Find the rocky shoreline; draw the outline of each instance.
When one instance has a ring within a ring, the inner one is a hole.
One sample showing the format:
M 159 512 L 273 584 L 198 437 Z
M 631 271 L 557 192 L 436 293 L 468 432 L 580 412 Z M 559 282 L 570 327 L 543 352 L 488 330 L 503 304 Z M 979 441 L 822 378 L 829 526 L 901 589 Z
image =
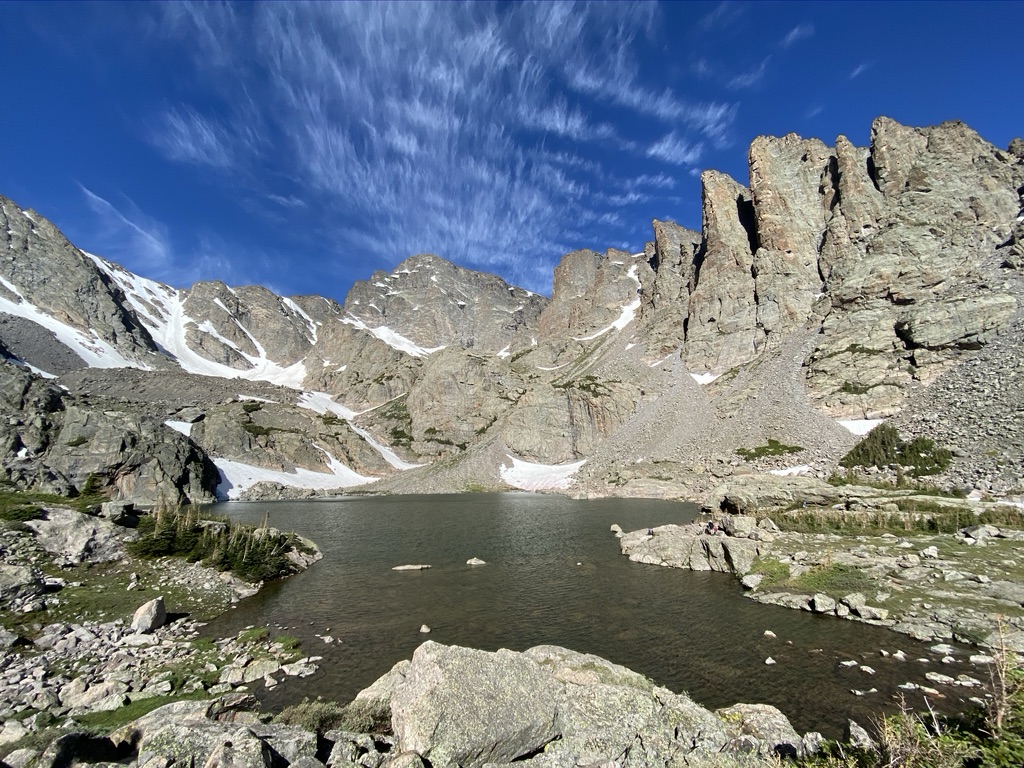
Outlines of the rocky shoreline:
M 171 702 L 100 738 L 72 728 L 42 750 L 24 748 L 8 754 L 3 763 L 13 768 L 83 764 L 155 766 L 183 765 L 264 767 L 419 768 L 432 765 L 499 766 L 518 764 L 548 768 L 603 764 L 624 766 L 685 765 L 747 766 L 769 764 L 776 755 L 796 757 L 819 751 L 824 741 L 819 733 L 798 734 L 780 711 L 770 706 L 741 704 L 711 712 L 633 672 L 600 658 L 553 646 L 539 646 L 520 653 L 502 650 L 493 653 L 427 642 L 361 694 L 318 731 L 296 725 L 269 722 L 255 710 L 256 699 L 238 692 L 210 700 Z M 858 739 L 867 737 L 854 723 L 851 730 Z
M 496 766 L 525 762 L 542 768 L 596 764 L 763 765 L 778 757 L 814 754 L 825 741 L 819 733 L 799 734 L 775 706 L 741 704 L 712 712 L 630 670 L 597 657 L 551 646 L 492 653 L 427 642 L 347 705 L 323 728 L 282 723 L 259 711 L 254 691 L 315 673 L 319 657 L 302 655 L 295 640 L 258 627 L 215 641 L 200 637 L 200 606 L 216 614 L 259 587 L 184 561 L 146 563 L 123 553 L 130 531 L 108 519 L 54 507 L 42 521 L 5 525 L 0 551 L 0 608 L 16 631 L 0 630 L 0 756 L 0 766 L 52 768 L 79 764 L 161 766 L 183 763 L 207 766 L 406 768 L 431 765 Z M 704 521 L 619 534 L 623 553 L 640 563 L 736 573 L 753 600 L 887 627 L 919 639 L 950 640 L 1024 649 L 1023 573 L 1018 573 L 1015 553 L 1024 531 L 987 525 L 965 526 L 959 533 L 864 536 L 783 532 L 770 516 L 716 514 L 721 530 L 708 534 Z M 912 686 L 922 694 L 941 697 L 947 689 L 980 705 L 992 655 L 937 645 L 950 666 L 926 673 L 928 684 Z M 870 585 L 860 591 L 830 591 L 806 576 L 852 568 Z M 750 490 L 733 489 L 712 497 L 718 508 L 766 502 Z M 89 619 L 68 620 L 68 612 L 83 613 L 82 593 L 121 593 L 121 601 L 89 606 Z M 777 507 L 792 503 L 793 487 L 809 493 L 810 486 L 784 477 L 771 490 Z M 840 492 L 868 507 L 888 504 L 875 489 L 845 488 Z M 133 622 L 102 611 L 143 604 Z M 851 720 L 846 738 L 867 745 L 871 737 Z M 194 615 L 157 618 L 165 604 Z M 37 618 L 43 611 L 62 620 L 43 625 Z M 975 671 L 957 674 L 969 662 Z
M 316 670 L 317 657 L 301 657 L 296 639 L 285 636 L 271 638 L 267 629 L 250 629 L 236 637 L 213 641 L 199 637 L 204 620 L 223 612 L 239 600 L 256 593 L 262 585 L 179 558 L 146 559 L 129 557 L 125 546 L 136 534 L 123 524 L 132 516 L 130 505 L 104 504 L 101 515 L 86 514 L 67 507 L 47 506 L 40 517 L 24 522 L 0 521 L 3 534 L 0 544 L 0 707 L 0 750 L 62 721 L 66 724 L 141 703 L 245 691 L 255 684 L 271 687 L 289 676 L 308 676 Z M 290 560 L 302 570 L 323 556 L 311 541 L 302 540 L 302 551 L 293 551 Z
M 693 570 L 734 573 L 741 580 L 746 596 L 758 602 L 886 627 L 920 641 L 942 643 L 951 641 L 990 649 L 1024 652 L 1024 563 L 1018 553 L 1024 530 L 968 523 L 954 533 L 915 533 L 868 535 L 782 531 L 770 516 L 727 514 L 707 515 L 688 525 L 669 525 L 625 533 L 613 526 L 623 553 L 635 562 Z M 987 652 L 973 654 L 970 661 L 983 668 L 992 661 Z M 974 685 L 978 681 L 949 679 L 939 681 L 951 685 Z
M 5 622 L 16 630 L 0 632 L 4 652 L 0 666 L 0 767 L 53 768 L 83 764 L 157 766 L 184 764 L 214 766 L 393 768 L 453 764 L 475 766 L 525 762 L 545 768 L 613 761 L 627 767 L 656 763 L 756 765 L 776 754 L 799 756 L 819 749 L 824 740 L 819 733 L 798 734 L 780 710 L 770 706 L 740 704 L 713 712 L 625 668 L 596 657 L 552 646 L 493 653 L 426 642 L 343 709 L 329 729 L 272 722 L 272 715 L 259 713 L 255 690 L 314 673 L 320 658 L 300 655 L 295 638 L 273 636 L 262 626 L 217 641 L 201 638 L 198 618 L 166 613 L 187 603 L 222 609 L 258 588 L 184 561 L 158 561 L 152 566 L 124 554 L 130 531 L 106 519 L 68 509 L 48 508 L 44 519 L 26 524 L 4 523 L 1 597 Z M 37 617 L 83 610 L 75 589 L 127 593 L 119 606 L 140 604 L 133 617 L 41 623 Z M 93 569 L 88 583 L 50 575 L 56 570 L 79 574 Z

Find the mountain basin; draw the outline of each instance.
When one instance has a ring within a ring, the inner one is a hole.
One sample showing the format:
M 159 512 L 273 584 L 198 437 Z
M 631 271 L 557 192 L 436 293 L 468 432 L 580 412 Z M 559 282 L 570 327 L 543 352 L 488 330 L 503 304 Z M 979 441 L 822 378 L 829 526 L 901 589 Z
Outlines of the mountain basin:
M 365 497 L 313 501 L 228 503 L 215 506 L 216 513 L 257 525 L 267 516 L 270 525 L 310 537 L 321 547 L 325 558 L 302 574 L 268 586 L 209 624 L 205 632 L 220 638 L 254 625 L 300 638 L 304 654 L 323 656 L 318 673 L 258 692 L 266 707 L 277 708 L 316 696 L 345 703 L 427 640 L 488 650 L 554 644 L 597 655 L 627 667 L 712 709 L 740 702 L 774 704 L 803 732 L 815 730 L 838 739 L 849 717 L 867 726 L 883 712 L 897 711 L 902 694 L 910 707 L 924 707 L 922 692 L 897 688 L 907 682 L 933 686 L 924 677 L 928 671 L 985 677 L 966 665 L 967 649 L 954 650 L 955 663 L 941 663 L 948 654 L 881 627 L 760 604 L 746 599 L 734 575 L 681 570 L 633 563 L 623 556 L 610 526 L 617 522 L 625 531 L 693 520 L 698 510 L 694 504 L 638 499 L 573 500 L 557 495 L 521 493 Z M 931 703 L 940 711 L 962 711 L 978 690 L 947 688 Z M 393 567 L 414 564 L 431 568 L 397 571 Z M 882 655 L 903 650 L 907 662 Z M 471 558 L 483 559 L 485 565 L 467 565 Z

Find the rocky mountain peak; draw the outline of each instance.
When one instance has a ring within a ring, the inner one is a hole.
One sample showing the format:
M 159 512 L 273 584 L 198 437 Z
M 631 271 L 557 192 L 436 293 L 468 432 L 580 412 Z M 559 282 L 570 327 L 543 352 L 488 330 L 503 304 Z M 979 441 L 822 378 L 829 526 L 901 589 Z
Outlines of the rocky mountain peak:
M 7 342 L 10 351 L 25 360 L 37 350 L 56 343 L 70 350 L 82 363 L 68 357 L 62 367 L 67 370 L 81 366 L 116 367 L 130 365 L 157 366 L 161 364 L 153 338 L 126 304 L 124 295 L 84 253 L 70 243 L 52 223 L 34 212 L 21 209 L 11 200 L 0 196 L 0 231 L 3 235 L 0 259 L 0 312 L 19 320 Z
M 510 285 L 497 276 L 466 269 L 435 255 L 419 254 L 403 261 L 391 273 L 377 272 L 368 280 L 355 283 L 346 298 L 344 306 L 347 320 L 358 327 L 373 329 L 387 328 L 426 351 L 453 345 L 493 354 L 512 345 L 525 327 L 532 326 L 547 303 L 546 297 Z

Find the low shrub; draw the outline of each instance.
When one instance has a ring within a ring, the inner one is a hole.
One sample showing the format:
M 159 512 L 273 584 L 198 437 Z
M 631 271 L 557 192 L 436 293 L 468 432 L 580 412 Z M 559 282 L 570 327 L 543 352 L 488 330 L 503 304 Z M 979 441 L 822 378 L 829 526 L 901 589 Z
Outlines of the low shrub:
M 840 595 L 871 590 L 875 584 L 862 570 L 855 567 L 839 563 L 834 563 L 830 565 L 815 567 L 790 580 L 790 584 L 796 588 L 808 592 Z
M 755 448 L 741 448 L 736 450 L 736 454 L 749 461 L 764 457 L 798 453 L 804 449 L 800 446 L 786 445 L 774 439 L 769 439 L 766 445 L 759 446 Z
M 321 734 L 336 727 L 342 722 L 344 710 L 342 706 L 332 701 L 325 701 L 319 698 L 312 700 L 305 698 L 302 702 L 285 708 L 275 718 L 276 722 L 287 725 L 299 726 L 305 730 Z
M 936 474 L 948 468 L 953 456 L 947 449 L 936 446 L 931 439 L 919 435 L 908 442 L 903 441 L 895 428 L 887 424 L 880 424 L 870 431 L 867 436 L 851 449 L 839 462 L 840 466 L 851 469 L 855 467 L 910 467 L 912 477 Z
M 129 553 L 138 557 L 152 558 L 170 556 L 181 557 L 194 562 L 198 561 L 222 571 L 230 571 L 242 579 L 252 582 L 278 579 L 294 573 L 296 569 L 286 552 L 299 544 L 293 535 L 274 532 L 264 526 L 258 527 L 243 525 L 220 519 L 202 519 L 195 510 L 177 511 L 158 510 L 140 527 L 141 537 L 128 545 Z

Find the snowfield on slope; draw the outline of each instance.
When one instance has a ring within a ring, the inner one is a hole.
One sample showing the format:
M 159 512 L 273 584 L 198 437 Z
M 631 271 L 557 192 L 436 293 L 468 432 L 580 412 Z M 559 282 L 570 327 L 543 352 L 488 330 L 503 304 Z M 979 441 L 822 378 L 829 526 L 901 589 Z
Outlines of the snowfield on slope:
M 0 294 L 0 312 L 27 319 L 52 332 L 58 340 L 81 358 L 88 366 L 98 368 L 118 368 L 133 367 L 149 369 L 138 362 L 130 361 L 109 343 L 99 338 L 95 331 L 91 330 L 87 333 L 61 322 L 29 302 L 15 285 L 0 276 L 0 281 L 6 289 L 18 297 L 17 303 Z
M 549 465 L 526 462 L 514 457 L 510 454 L 506 454 L 512 462 L 512 466 L 508 467 L 503 463 L 500 467 L 500 473 L 502 480 L 512 487 L 532 491 L 552 489 L 568 489 L 575 480 L 574 476 L 585 463 L 585 459 L 577 462 L 559 465 Z
M 231 500 L 238 499 L 243 492 L 259 482 L 273 482 L 290 487 L 308 489 L 328 490 L 349 488 L 375 482 L 378 478 L 366 477 L 358 474 L 340 462 L 328 453 L 320 449 L 328 459 L 330 471 L 325 473 L 298 468 L 291 472 L 269 469 L 223 458 L 217 458 L 213 460 L 219 472 L 220 480 L 216 492 L 217 498 Z
M 141 277 L 95 255 L 86 253 L 100 269 L 107 273 L 124 292 L 129 302 L 160 348 L 175 360 L 186 372 L 208 376 L 264 381 L 293 389 L 300 389 L 306 374 L 305 367 L 301 361 L 286 367 L 268 359 L 264 349 L 249 330 L 238 324 L 239 328 L 248 336 L 258 353 L 254 356 L 241 352 L 236 346 L 216 333 L 208 322 L 198 323 L 184 311 L 182 293 L 167 285 Z M 185 328 L 190 324 L 203 331 L 215 336 L 220 341 L 235 349 L 252 367 L 246 370 L 241 370 L 209 360 L 195 352 L 187 345 Z
M 414 357 L 426 357 L 433 353 L 445 349 L 444 345 L 431 348 L 422 347 L 387 326 L 371 327 L 361 320 L 353 316 L 342 318 L 341 322 L 366 331 L 393 348 Z

